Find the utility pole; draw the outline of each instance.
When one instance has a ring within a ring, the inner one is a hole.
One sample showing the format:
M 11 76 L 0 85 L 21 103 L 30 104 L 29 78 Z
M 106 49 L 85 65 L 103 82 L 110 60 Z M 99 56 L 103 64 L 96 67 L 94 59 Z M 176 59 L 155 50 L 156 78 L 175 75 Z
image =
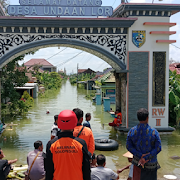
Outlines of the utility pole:
M 78 86 L 78 63 L 77 65 L 77 88 Z
M 125 0 L 121 0 L 121 3 L 125 3 Z

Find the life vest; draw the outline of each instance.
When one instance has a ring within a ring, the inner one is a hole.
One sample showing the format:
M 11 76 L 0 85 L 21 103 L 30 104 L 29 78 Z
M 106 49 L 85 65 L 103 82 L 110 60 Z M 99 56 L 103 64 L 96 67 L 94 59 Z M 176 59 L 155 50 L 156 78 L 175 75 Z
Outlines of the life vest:
M 95 142 L 94 142 L 94 137 L 92 132 L 90 128 L 85 127 L 83 128 L 83 126 L 82 125 L 79 125 L 74 128 L 74 131 L 73 134 L 75 137 L 78 137 L 86 141 L 87 147 L 88 147 L 88 150 L 91 153 L 91 155 L 93 155 L 95 149 Z M 80 131 L 82 130 L 82 132 L 79 134 Z M 82 130 L 82 128 L 84 129 Z M 78 136 L 78 134 L 80 135 Z
M 122 112 L 118 113 L 116 118 L 114 119 L 114 123 L 118 126 L 120 126 L 122 123 L 122 113 L 120 113 Z

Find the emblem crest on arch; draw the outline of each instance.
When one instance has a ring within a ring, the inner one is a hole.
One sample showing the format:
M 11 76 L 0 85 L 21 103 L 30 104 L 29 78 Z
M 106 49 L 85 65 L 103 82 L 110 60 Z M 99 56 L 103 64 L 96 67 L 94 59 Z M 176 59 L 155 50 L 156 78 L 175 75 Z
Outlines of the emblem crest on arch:
M 132 31 L 132 40 L 135 46 L 139 48 L 145 43 L 146 39 L 146 31 Z

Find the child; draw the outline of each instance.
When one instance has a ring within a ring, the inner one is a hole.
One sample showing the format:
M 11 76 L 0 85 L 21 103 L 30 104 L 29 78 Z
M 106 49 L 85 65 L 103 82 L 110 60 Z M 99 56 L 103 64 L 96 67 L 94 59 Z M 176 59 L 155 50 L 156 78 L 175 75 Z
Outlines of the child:
M 120 173 L 124 171 L 125 169 L 129 169 L 130 167 L 129 175 L 127 180 L 133 180 L 133 164 L 131 164 L 123 168 L 118 170 L 118 173 Z M 129 151 L 122 156 L 127 157 L 129 162 L 131 163 L 133 158 L 133 153 L 132 155 Z
M 116 109 L 115 114 L 116 115 L 113 122 L 108 124 L 110 125 L 109 126 L 117 127 L 116 126 L 118 127 L 122 125 L 122 116 L 121 109 Z

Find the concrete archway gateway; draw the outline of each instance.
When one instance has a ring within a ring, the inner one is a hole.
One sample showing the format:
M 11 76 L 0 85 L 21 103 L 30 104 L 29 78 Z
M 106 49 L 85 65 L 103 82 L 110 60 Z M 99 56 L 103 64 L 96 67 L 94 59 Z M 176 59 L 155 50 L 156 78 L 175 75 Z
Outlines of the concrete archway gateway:
M 54 18 L 44 17 L 16 17 L 17 14 L 21 15 L 36 16 L 41 15 L 58 16 L 60 12 L 57 8 L 60 8 L 60 4 L 52 4 L 56 1 L 49 1 L 41 0 L 42 4 L 29 4 L 26 3 L 37 1 L 20 0 L 21 6 L 9 6 L 8 11 L 11 16 L 4 16 L 0 17 L 0 68 L 21 54 L 34 49 L 51 46 L 66 46 L 81 49 L 97 56 L 101 58 L 112 66 L 115 70 L 116 84 L 116 106 L 121 108 L 123 116 L 123 126 L 122 131 L 126 131 L 137 123 L 136 112 L 139 108 L 143 107 L 149 109 L 149 124 L 159 130 L 166 131 L 173 131 L 168 126 L 168 104 L 169 100 L 168 91 L 168 84 L 169 71 L 168 67 L 169 51 L 169 44 L 175 42 L 175 40 L 169 40 L 169 35 L 177 33 L 169 30 L 169 27 L 176 25 L 176 23 L 169 23 L 170 16 L 180 11 L 180 5 L 148 4 L 126 4 L 122 3 L 119 7 L 112 12 L 110 7 L 101 7 L 102 2 L 99 0 L 97 5 L 94 1 L 86 1 L 87 5 L 82 5 L 81 9 L 78 10 L 75 4 L 67 4 L 68 1 L 57 1 L 57 3 L 63 2 L 60 10 L 64 12 L 63 16 L 74 16 L 95 15 L 110 16 L 106 18 L 64 18 L 58 17 Z M 49 13 L 48 15 L 46 9 L 42 8 L 49 8 Z M 87 3 L 94 2 L 94 4 L 89 4 Z M 48 2 L 51 4 L 43 4 Z

